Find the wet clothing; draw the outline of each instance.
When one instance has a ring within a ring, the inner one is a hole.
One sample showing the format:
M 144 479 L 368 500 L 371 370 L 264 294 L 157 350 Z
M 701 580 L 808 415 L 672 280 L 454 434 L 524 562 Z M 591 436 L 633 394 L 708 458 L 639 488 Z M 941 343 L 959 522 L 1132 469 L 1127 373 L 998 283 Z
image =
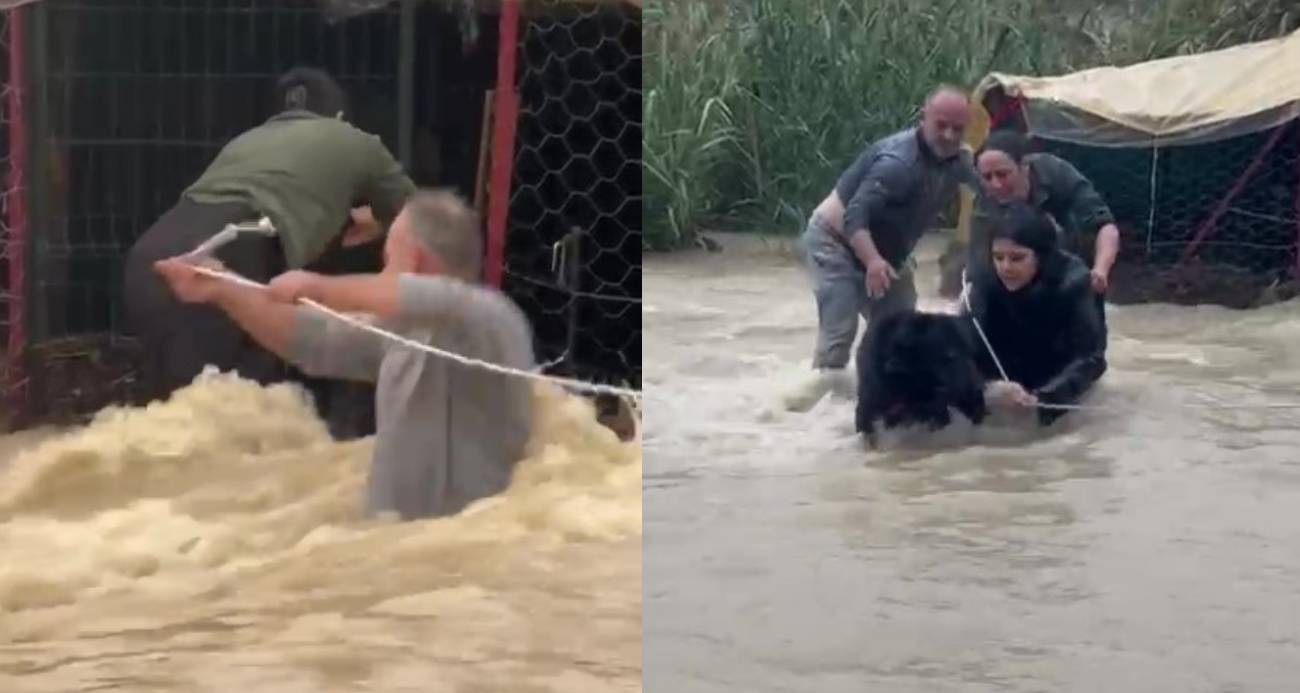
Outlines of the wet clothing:
M 864 267 L 853 252 L 832 229 L 815 215 L 809 222 L 802 239 L 805 262 L 812 279 L 818 315 L 818 334 L 813 366 L 818 369 L 842 369 L 848 364 L 857 332 L 859 315 L 869 322 L 893 312 L 914 309 L 917 299 L 913 275 L 913 262 L 904 262 L 897 270 L 899 276 L 890 285 L 884 296 L 872 299 L 867 294 Z
M 1042 402 L 1064 404 L 1077 402 L 1106 371 L 1107 332 L 1103 318 L 1104 303 L 1092 289 L 1089 268 L 1076 256 L 1057 251 L 1040 260 L 1039 274 L 1032 283 L 1016 292 L 1009 292 L 995 275 L 981 275 L 972 286 L 970 312 L 978 321 L 1010 380 L 1018 383 Z M 979 368 L 989 380 L 1002 379 L 997 366 L 981 341 Z M 1048 424 L 1063 414 L 1065 410 L 1038 409 L 1039 420 Z
M 839 178 L 834 189 L 845 206 L 841 236 L 828 221 L 814 213 L 807 223 L 801 239 L 806 266 L 811 275 L 818 314 L 819 331 L 813 360 L 815 369 L 844 369 L 850 358 L 860 315 L 869 321 L 899 309 L 913 309 L 917 299 L 913 276 L 912 251 L 923 233 L 931 228 L 945 205 L 953 199 L 961 182 L 979 188 L 969 152 L 963 149 L 957 156 L 942 161 L 931 153 L 918 128 L 909 128 L 869 144 Z M 853 232 L 866 227 L 878 251 L 899 275 L 882 298 L 872 299 L 867 296 L 864 266 L 846 240 Z
M 144 393 L 150 400 L 163 398 L 192 382 L 208 363 L 226 370 L 236 370 L 244 377 L 265 384 L 285 378 L 285 363 L 259 345 L 216 306 L 180 303 L 152 265 L 156 261 L 189 252 L 227 224 L 253 219 L 256 212 L 241 203 L 200 204 L 183 198 L 152 225 L 130 250 L 125 261 L 124 299 L 127 319 L 143 350 L 140 371 Z M 263 284 L 286 269 L 279 242 L 262 235 L 245 235 L 219 249 L 215 255 L 230 270 Z
M 378 223 L 386 230 L 415 189 L 414 185 L 378 137 L 360 130 L 343 121 L 299 109 L 282 113 L 230 141 L 195 183 L 185 190 L 182 196 L 203 203 L 240 202 L 260 211 L 274 222 L 289 269 L 300 269 L 318 258 L 346 225 L 351 207 L 369 204 Z
M 354 206 L 369 203 L 378 222 L 387 227 L 415 188 L 378 138 L 337 119 L 293 109 L 277 115 L 230 141 L 175 205 L 141 235 L 128 253 L 124 273 L 126 310 L 131 331 L 141 339 L 146 356 L 140 367 L 149 399 L 161 399 L 191 382 L 207 363 L 265 384 L 291 376 L 284 362 L 255 343 L 235 322 L 215 307 L 178 302 L 152 265 L 155 261 L 187 253 L 231 223 L 256 220 L 267 215 L 277 228 L 275 238 L 246 233 L 214 254 L 228 269 L 263 284 L 282 272 L 311 265 L 336 247 Z
M 397 512 L 403 520 L 454 514 L 476 500 L 500 493 L 508 486 L 515 464 L 522 458 L 532 425 L 532 381 L 463 365 L 439 356 L 418 351 L 304 307 L 298 309 L 289 355 L 291 361 L 310 375 L 376 382 L 377 429 L 366 504 L 368 514 Z M 524 371 L 535 367 L 531 328 L 522 311 L 501 292 L 446 277 L 409 275 L 400 277 L 398 317 L 380 325 L 403 336 L 471 358 Z
M 943 208 L 953 200 L 958 184 L 965 183 L 978 191 L 979 180 L 968 151 L 964 149 L 955 157 L 942 160 L 933 155 L 923 140 L 919 128 L 910 128 L 871 143 L 838 179 L 835 189 L 846 210 L 842 228 L 846 239 L 857 230 L 867 228 L 880 255 L 897 269 L 909 257 L 915 245 L 925 231 L 930 230 Z
M 376 431 L 375 414 L 375 383 L 312 377 L 290 366 L 291 379 L 301 382 L 311 394 L 333 437 L 337 440 L 349 440 L 373 435 Z M 307 266 L 306 270 L 326 275 L 372 274 L 382 271 L 384 238 L 346 247 L 342 246 L 343 236 L 339 235 L 319 259 Z
M 1023 156 L 1023 163 L 1029 167 L 1030 189 L 1029 203 L 1046 213 L 1055 221 L 1060 232 L 1063 249 L 1084 258 L 1091 258 L 1092 250 L 1085 242 L 1085 235 L 1095 235 L 1102 226 L 1116 222 L 1113 214 L 1090 181 L 1067 161 L 1048 153 L 1034 153 Z M 990 226 L 995 220 L 1000 202 L 987 193 L 981 192 L 975 203 L 971 220 L 969 252 L 967 257 L 968 275 L 973 275 L 975 270 L 991 271 L 989 240 Z

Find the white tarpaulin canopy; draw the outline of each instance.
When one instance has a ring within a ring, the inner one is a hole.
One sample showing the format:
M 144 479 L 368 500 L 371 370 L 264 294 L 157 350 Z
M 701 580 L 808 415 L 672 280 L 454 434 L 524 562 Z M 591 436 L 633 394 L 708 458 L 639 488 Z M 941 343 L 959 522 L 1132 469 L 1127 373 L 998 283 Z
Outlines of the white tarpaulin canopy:
M 976 88 L 974 97 L 991 112 L 996 112 L 1003 96 L 1021 99 L 1030 134 L 1036 137 L 1095 146 L 1132 147 L 1168 146 L 1213 141 L 1273 128 L 1300 116 L 1300 30 L 1282 38 L 1241 45 L 1207 53 L 1163 59 L 1122 67 L 1102 67 L 1054 77 L 1033 77 L 994 73 L 986 76 Z

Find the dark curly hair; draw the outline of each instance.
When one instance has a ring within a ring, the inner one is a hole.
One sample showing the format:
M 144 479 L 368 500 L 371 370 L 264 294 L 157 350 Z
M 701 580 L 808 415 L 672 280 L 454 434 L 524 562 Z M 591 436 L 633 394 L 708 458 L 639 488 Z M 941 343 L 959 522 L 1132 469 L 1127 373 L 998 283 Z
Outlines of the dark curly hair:
M 317 68 L 307 67 L 295 67 L 284 74 L 277 80 L 274 91 L 274 110 L 279 111 L 293 110 L 307 110 L 326 117 L 334 117 L 340 113 L 347 115 L 349 105 L 346 92 L 328 73 Z
M 1024 156 L 1031 152 L 1028 139 L 1019 132 L 1009 129 L 1001 129 L 991 133 L 976 154 L 976 161 L 987 151 L 998 151 L 1003 153 L 1015 163 L 1020 164 Z

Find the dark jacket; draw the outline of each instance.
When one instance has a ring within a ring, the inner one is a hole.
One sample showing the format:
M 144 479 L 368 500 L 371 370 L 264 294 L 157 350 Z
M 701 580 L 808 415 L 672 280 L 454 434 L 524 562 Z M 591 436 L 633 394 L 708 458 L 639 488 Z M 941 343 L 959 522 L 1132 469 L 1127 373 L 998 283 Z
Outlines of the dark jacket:
M 972 286 L 970 313 L 978 322 L 1010 379 L 1020 384 L 1044 403 L 1067 404 L 1077 402 L 1106 371 L 1107 333 L 1103 318 L 1104 302 L 1091 288 L 1089 269 L 1075 256 L 1058 251 L 1040 262 L 1039 275 L 1031 284 L 1014 293 L 1007 290 L 996 276 L 982 274 Z M 1001 375 L 987 348 L 981 348 L 978 363 L 981 372 L 990 379 L 1000 379 Z M 1061 415 L 1065 410 L 1039 409 L 1040 421 L 1049 423 Z
M 1048 153 L 1035 153 L 1024 156 L 1023 162 L 1029 167 L 1030 187 L 1030 204 L 1051 216 L 1061 231 L 1061 248 L 1085 257 L 1090 255 L 1091 249 L 1084 247 L 1083 234 L 1095 234 L 1102 226 L 1115 222 L 1113 214 L 1092 183 L 1067 161 Z M 975 202 L 971 222 L 969 267 L 984 270 L 990 269 L 988 262 L 989 234 L 1000 203 L 990 195 L 981 191 Z M 973 279 L 974 272 L 968 270 L 968 276 Z
M 845 238 L 865 227 L 883 258 L 897 269 L 908 258 L 921 235 L 933 226 L 940 211 L 953 199 L 959 184 L 967 184 L 974 192 L 979 190 L 979 180 L 968 151 L 964 149 L 956 156 L 945 160 L 937 158 L 924 143 L 918 128 L 909 128 L 869 144 L 851 166 L 841 174 L 835 189 L 846 209 L 843 227 Z

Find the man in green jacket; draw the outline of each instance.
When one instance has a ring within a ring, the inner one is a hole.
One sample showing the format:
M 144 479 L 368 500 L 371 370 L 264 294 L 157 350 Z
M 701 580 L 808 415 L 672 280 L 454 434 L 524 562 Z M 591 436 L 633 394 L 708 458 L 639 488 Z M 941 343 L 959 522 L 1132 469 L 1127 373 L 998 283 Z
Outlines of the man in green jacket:
M 180 303 L 153 269 L 153 262 L 188 253 L 232 223 L 253 222 L 267 216 L 277 232 L 271 236 L 248 234 L 214 252 L 229 270 L 263 283 L 285 271 L 308 267 L 339 246 L 353 208 L 369 206 L 377 222 L 386 230 L 415 189 L 412 182 L 379 138 L 345 122 L 346 94 L 328 74 L 311 68 L 295 68 L 280 78 L 274 91 L 280 112 L 230 141 L 175 205 L 151 226 L 130 249 L 124 269 L 126 313 L 133 332 L 141 339 L 145 353 L 141 372 L 150 399 L 164 398 L 189 383 L 209 364 L 264 383 L 286 379 L 285 365 L 278 357 L 257 345 L 230 318 L 209 306 Z

